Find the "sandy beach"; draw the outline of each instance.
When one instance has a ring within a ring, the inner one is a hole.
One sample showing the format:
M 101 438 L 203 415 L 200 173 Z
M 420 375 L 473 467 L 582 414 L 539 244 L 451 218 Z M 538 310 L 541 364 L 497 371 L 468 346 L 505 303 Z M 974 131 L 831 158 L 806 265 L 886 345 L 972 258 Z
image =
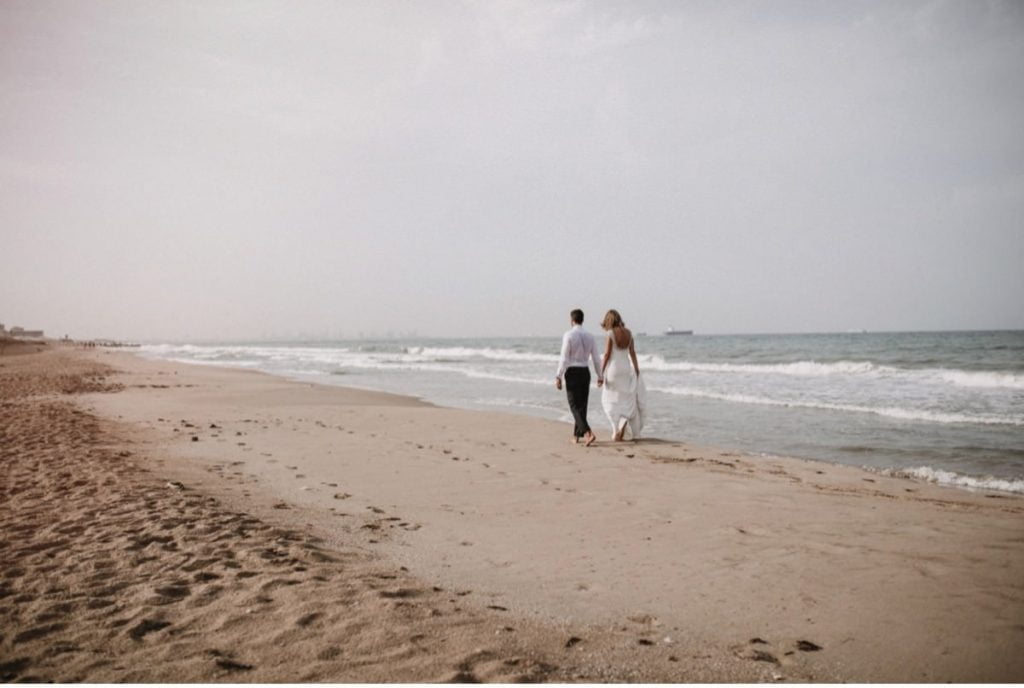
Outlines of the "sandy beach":
M 866 681 L 871 682 L 1024 681 L 1024 499 L 1008 494 L 960 491 L 818 462 L 763 457 L 661 441 L 572 447 L 566 425 L 530 417 L 440 408 L 408 397 L 290 381 L 254 372 L 144 360 L 126 352 L 57 350 L 0 358 L 1 533 L 0 679 L 18 681 L 589 681 Z

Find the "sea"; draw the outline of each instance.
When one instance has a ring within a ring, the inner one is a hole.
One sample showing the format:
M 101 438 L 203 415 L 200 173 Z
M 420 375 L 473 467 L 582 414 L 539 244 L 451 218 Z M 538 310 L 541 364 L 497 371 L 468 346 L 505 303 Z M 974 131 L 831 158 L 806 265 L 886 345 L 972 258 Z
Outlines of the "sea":
M 861 467 L 884 474 L 916 478 L 952 487 L 1024 493 L 1024 330 L 809 334 L 636 336 L 637 359 L 648 390 L 645 436 L 735 450 L 754 456 L 788 456 Z M 506 411 L 571 423 L 564 394 L 553 387 L 561 335 L 548 337 L 441 339 L 418 338 L 350 341 L 157 343 L 142 345 L 143 356 L 189 363 L 256 369 L 286 378 L 411 395 L 443 406 Z M 611 429 L 600 407 L 600 392 L 593 387 L 588 417 L 600 436 L 608 437 Z

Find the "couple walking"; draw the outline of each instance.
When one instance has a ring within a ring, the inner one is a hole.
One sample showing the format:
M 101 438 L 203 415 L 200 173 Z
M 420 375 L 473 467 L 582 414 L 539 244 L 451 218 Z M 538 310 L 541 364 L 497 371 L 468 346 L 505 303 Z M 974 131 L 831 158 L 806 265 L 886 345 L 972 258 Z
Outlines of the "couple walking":
M 603 358 L 599 364 L 594 337 L 583 329 L 583 310 L 576 309 L 570 312 L 571 329 L 564 334 L 555 385 L 560 391 L 564 375 L 568 403 L 574 419 L 574 442 L 584 439 L 587 447 L 597 439 L 586 420 L 591 376 L 588 364 L 592 361 L 597 377 L 597 386 L 602 389 L 602 406 L 612 427 L 614 441 L 623 441 L 628 430 L 635 440 L 642 429 L 645 400 L 645 388 L 639 370 L 632 333 L 625 326 L 617 310 L 608 310 L 601 326 L 608 334 Z

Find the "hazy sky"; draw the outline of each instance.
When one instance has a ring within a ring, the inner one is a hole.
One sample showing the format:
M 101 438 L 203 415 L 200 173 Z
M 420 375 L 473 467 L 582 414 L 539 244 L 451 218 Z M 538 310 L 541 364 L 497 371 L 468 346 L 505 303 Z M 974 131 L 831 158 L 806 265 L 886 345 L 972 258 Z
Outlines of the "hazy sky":
M 653 333 L 671 325 L 707 332 L 838 331 L 849 329 L 1024 328 L 1024 2 L 951 2 L 232 2 L 0 0 L 0 321 L 62 335 L 160 339 L 363 334 L 416 331 L 422 335 L 559 335 L 573 306 L 585 308 L 592 330 L 606 308 L 619 308 L 628 324 Z

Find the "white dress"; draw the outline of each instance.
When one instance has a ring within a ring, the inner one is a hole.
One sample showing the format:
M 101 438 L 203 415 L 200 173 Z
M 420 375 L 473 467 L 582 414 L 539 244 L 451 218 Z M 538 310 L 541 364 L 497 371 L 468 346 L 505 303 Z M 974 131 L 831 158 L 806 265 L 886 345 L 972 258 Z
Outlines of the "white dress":
M 643 427 L 645 404 L 645 388 L 642 377 L 636 374 L 627 348 L 619 349 L 612 338 L 611 357 L 604 374 L 604 383 L 601 400 L 603 408 L 613 428 L 613 433 L 617 433 L 623 426 L 627 426 L 627 432 L 624 437 L 638 438 Z

